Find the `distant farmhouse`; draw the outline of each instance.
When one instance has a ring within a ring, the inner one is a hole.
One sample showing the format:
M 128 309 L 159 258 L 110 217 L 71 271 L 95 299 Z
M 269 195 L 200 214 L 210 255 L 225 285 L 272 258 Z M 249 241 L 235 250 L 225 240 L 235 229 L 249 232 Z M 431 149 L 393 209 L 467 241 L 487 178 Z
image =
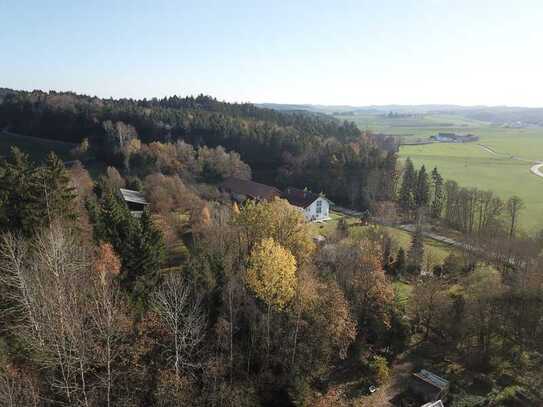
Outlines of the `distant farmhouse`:
M 433 373 L 423 369 L 418 372 L 412 374 L 409 386 L 410 390 L 424 402 L 437 402 L 446 398 L 450 386 L 448 381 Z
M 437 142 L 452 143 L 459 143 L 474 142 L 479 140 L 479 137 L 471 134 L 463 135 L 464 134 L 448 133 L 441 132 L 436 135 L 431 135 L 430 139 Z
M 277 197 L 281 197 L 281 191 L 274 187 L 248 180 L 244 180 L 239 178 L 231 177 L 225 180 L 219 187 L 222 192 L 229 193 L 235 201 L 242 202 L 248 199 L 251 199 L 259 201 L 270 201 Z
M 311 192 L 306 190 L 302 190 L 290 187 L 283 193 L 282 197 L 288 201 L 292 205 L 296 207 L 304 213 L 306 220 L 311 221 L 321 221 L 330 219 L 329 213 L 331 204 L 334 204 L 323 196 Z
M 144 194 L 138 191 L 120 188 L 120 193 L 121 197 L 128 207 L 133 217 L 141 217 L 145 208 L 149 203 L 145 199 Z
M 330 205 L 334 204 L 323 196 L 314 193 L 310 191 L 297 189 L 290 187 L 283 193 L 278 189 L 274 187 L 252 181 L 231 177 L 225 180 L 219 187 L 222 192 L 230 194 L 233 200 L 241 203 L 249 199 L 260 201 L 270 201 L 276 198 L 281 198 L 285 199 L 292 205 L 303 212 L 304 216 L 307 221 L 321 221 L 330 219 Z

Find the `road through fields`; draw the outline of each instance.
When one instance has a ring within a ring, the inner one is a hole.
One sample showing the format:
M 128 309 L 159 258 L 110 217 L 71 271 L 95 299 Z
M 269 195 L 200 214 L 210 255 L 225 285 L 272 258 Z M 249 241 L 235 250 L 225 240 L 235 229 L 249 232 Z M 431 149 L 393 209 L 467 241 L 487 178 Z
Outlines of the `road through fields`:
M 535 175 L 541 177 L 543 177 L 543 171 L 542 173 L 543 163 L 537 163 L 530 168 L 530 171 Z
M 483 144 L 478 144 L 482 149 L 496 156 L 505 157 L 516 160 L 530 162 L 535 163 L 530 167 L 530 172 L 539 177 L 543 177 L 543 173 L 542 170 L 543 166 L 543 162 L 537 161 L 532 161 L 518 157 L 508 155 L 507 153 L 498 153 L 492 148 Z

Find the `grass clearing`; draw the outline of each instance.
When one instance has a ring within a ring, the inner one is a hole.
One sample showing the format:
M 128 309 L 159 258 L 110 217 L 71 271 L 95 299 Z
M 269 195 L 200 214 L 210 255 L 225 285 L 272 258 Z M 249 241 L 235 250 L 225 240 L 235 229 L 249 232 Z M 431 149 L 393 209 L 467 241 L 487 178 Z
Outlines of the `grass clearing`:
M 472 131 L 472 129 L 488 126 L 488 123 L 481 121 L 460 117 L 462 116 L 447 114 L 433 114 L 429 115 L 421 114 L 408 117 L 404 117 L 390 118 L 385 115 L 367 114 L 357 114 L 353 116 L 337 116 L 339 119 L 344 120 L 354 121 L 360 129 L 366 130 L 370 130 L 377 133 L 382 133 L 408 137 L 422 137 L 429 136 L 436 133 L 437 131 L 467 133 Z
M 530 173 L 530 161 L 521 161 L 505 156 L 496 156 L 484 150 L 476 143 L 457 144 L 439 143 L 414 146 L 402 146 L 400 150 L 400 158 L 410 157 L 417 167 L 423 164 L 430 170 L 436 166 L 444 178 L 454 180 L 464 187 L 476 187 L 480 189 L 493 191 L 505 200 L 513 195 L 519 195 L 527 205 L 521 216 L 520 222 L 524 230 L 530 233 L 535 232 L 543 227 L 543 179 Z M 528 160 L 543 160 L 543 128 L 540 133 L 532 131 L 513 134 L 482 135 L 480 142 L 500 152 Z
M 42 161 L 47 158 L 47 156 L 50 151 L 54 151 L 62 160 L 70 160 L 70 150 L 75 147 L 75 144 L 52 140 L 20 135 L 4 132 L 0 132 L 0 156 L 4 156 L 9 155 L 12 147 L 15 146 L 24 152 L 29 154 L 32 159 L 36 161 Z
M 434 262 L 438 263 L 442 263 L 445 258 L 452 252 L 458 251 L 455 248 L 434 240 L 433 239 L 425 238 L 424 241 L 425 249 L 425 253 L 431 253 L 431 256 Z M 395 239 L 399 246 L 403 247 L 406 252 L 409 248 L 411 243 L 412 234 L 408 232 L 403 230 L 390 227 L 384 227 L 385 230 Z
M 351 217 L 346 216 L 334 211 L 330 211 L 330 220 L 321 223 L 313 222 L 309 224 L 310 231 L 313 236 L 317 235 L 321 235 L 327 237 L 331 235 L 337 228 L 337 224 L 339 220 L 344 216 L 347 220 L 348 224 L 351 225 L 359 221 L 357 218 Z
M 405 145 L 400 148 L 400 156 L 403 160 L 409 156 L 417 167 L 423 164 L 430 170 L 437 166 L 444 178 L 456 181 L 462 186 L 495 191 L 503 200 L 517 194 L 525 202 L 526 208 L 521 215 L 520 224 L 525 231 L 532 234 L 543 228 L 543 179 L 530 173 L 530 161 L 543 159 L 543 128 L 507 128 L 481 121 L 465 118 L 459 115 L 431 114 L 423 114 L 410 117 L 389 118 L 383 115 L 361 114 L 340 118 L 355 121 L 361 129 L 366 129 L 376 132 L 414 138 L 426 138 L 439 132 L 471 133 L 480 137 L 480 142 L 461 144 L 437 143 L 422 145 Z M 496 156 L 482 149 L 479 143 L 490 147 L 506 156 Z M 527 160 L 523 161 L 512 159 L 511 156 Z
M 394 290 L 397 294 L 400 303 L 406 303 L 409 299 L 413 290 L 413 286 L 412 285 L 402 281 L 396 280 L 391 283 L 394 289 Z
M 330 236 L 337 229 L 337 224 L 340 218 L 344 217 L 350 226 L 349 231 L 351 237 L 358 238 L 364 237 L 369 232 L 369 228 L 375 227 L 375 225 L 362 226 L 358 224 L 359 220 L 357 218 L 345 215 L 335 212 L 331 212 L 331 220 L 321 223 L 310 223 L 309 227 L 312 235 L 322 235 L 326 237 Z M 457 249 L 428 238 L 424 238 L 425 253 L 430 253 L 434 262 L 441 263 L 451 252 L 455 252 Z M 409 232 L 389 226 L 379 226 L 393 238 L 397 245 L 402 247 L 407 252 L 411 243 L 412 236 Z

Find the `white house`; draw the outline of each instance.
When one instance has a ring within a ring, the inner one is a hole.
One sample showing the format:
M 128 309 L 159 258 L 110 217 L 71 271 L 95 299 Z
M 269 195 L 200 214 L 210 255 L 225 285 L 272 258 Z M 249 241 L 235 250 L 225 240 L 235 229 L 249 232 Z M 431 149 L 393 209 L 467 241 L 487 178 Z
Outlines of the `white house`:
M 325 197 L 306 190 L 302 190 L 290 187 L 285 190 L 282 196 L 285 199 L 292 205 L 296 207 L 303 212 L 307 221 L 321 221 L 330 219 L 330 207 L 333 203 Z

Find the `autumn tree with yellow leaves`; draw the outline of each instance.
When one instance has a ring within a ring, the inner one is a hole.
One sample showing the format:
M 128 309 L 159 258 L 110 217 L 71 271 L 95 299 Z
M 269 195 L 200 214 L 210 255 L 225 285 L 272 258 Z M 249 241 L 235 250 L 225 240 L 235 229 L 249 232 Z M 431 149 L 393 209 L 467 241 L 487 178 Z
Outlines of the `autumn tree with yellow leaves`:
M 242 208 L 239 214 L 235 217 L 234 224 L 240 228 L 240 242 L 246 249 L 249 254 L 255 243 L 259 242 L 263 239 L 268 238 L 272 238 L 282 246 L 290 251 L 299 265 L 307 263 L 311 257 L 315 250 L 315 245 L 311 239 L 309 231 L 309 227 L 303 216 L 303 214 L 283 199 L 275 199 L 270 202 L 259 202 L 249 201 Z
M 266 304 L 267 308 L 267 350 L 269 355 L 270 339 L 270 332 L 269 334 L 271 308 L 274 308 L 280 311 L 284 309 L 294 296 L 296 291 L 296 260 L 289 250 L 283 247 L 271 238 L 267 238 L 256 244 L 251 253 L 249 259 L 249 265 L 246 272 L 246 282 L 248 287 L 253 291 L 256 296 Z

